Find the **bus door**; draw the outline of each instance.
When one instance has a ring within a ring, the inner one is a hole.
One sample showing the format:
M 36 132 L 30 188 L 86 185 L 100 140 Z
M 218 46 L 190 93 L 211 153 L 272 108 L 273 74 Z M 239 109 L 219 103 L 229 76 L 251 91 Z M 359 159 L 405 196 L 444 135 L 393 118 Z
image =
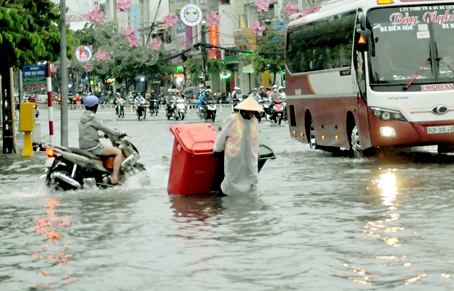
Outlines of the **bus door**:
M 357 97 L 357 116 L 358 120 L 356 121 L 360 134 L 361 144 L 364 149 L 371 147 L 372 143 L 370 135 L 369 119 L 367 101 L 366 66 L 366 61 L 365 57 L 369 47 L 369 40 L 367 32 L 365 34 L 363 29 L 359 28 L 356 33 L 355 40 L 354 58 L 353 59 L 355 71 L 357 89 L 356 87 Z M 362 17 L 363 16 L 358 16 L 358 19 Z

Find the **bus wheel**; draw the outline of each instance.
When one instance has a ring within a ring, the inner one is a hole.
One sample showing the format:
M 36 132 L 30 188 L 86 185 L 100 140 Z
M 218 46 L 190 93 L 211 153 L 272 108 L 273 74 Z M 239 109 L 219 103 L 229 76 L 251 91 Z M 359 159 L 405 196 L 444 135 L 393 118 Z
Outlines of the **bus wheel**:
M 363 158 L 365 157 L 363 148 L 362 147 L 360 144 L 360 141 L 358 127 L 355 125 L 352 130 L 351 133 L 351 149 L 355 158 Z
M 310 128 L 310 137 L 309 142 L 311 150 L 312 149 L 318 149 L 318 148 L 315 135 L 315 125 L 311 119 Z

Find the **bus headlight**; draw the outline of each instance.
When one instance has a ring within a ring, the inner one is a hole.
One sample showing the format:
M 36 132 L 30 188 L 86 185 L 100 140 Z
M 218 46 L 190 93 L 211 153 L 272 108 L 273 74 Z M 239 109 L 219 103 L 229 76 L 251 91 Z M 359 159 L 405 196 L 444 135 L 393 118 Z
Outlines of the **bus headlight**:
M 372 107 L 371 109 L 376 117 L 384 121 L 398 120 L 399 121 L 406 121 L 406 119 L 399 111 L 395 110 Z
M 385 137 L 395 137 L 396 135 L 395 129 L 391 127 L 380 127 L 380 134 Z

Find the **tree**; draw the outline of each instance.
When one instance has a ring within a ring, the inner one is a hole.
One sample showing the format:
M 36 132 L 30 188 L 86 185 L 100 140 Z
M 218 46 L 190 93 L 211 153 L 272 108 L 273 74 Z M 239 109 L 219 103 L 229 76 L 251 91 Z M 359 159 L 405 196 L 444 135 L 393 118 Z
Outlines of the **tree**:
M 0 47 L 0 53 L 2 56 L 2 64 L 0 67 L 0 74 L 2 77 L 2 86 L 3 108 L 4 116 L 3 153 L 11 153 L 16 152 L 14 137 L 13 115 L 12 110 L 13 100 L 7 100 L 8 97 L 12 98 L 12 89 L 10 85 L 10 67 L 20 68 L 24 65 L 47 61 L 53 62 L 58 59 L 60 51 L 60 29 L 58 25 L 60 22 L 59 7 L 51 1 L 45 0 L 0 0 Z M 68 32 L 68 41 L 69 45 L 73 41 L 71 32 Z
M 196 59 L 190 58 L 184 62 L 185 69 L 187 74 L 190 74 L 192 79 L 195 80 L 202 74 L 203 70 L 203 68 L 202 59 Z M 207 64 L 207 73 L 212 74 L 218 74 L 224 69 L 225 65 L 223 60 L 221 59 L 208 59 Z
M 282 52 L 285 45 L 283 35 L 276 34 L 269 30 L 268 30 L 265 36 L 259 38 L 257 48 L 252 54 L 252 61 L 253 67 L 255 72 L 264 72 L 268 70 L 274 74 L 273 84 L 275 84 L 276 78 L 277 73 L 283 70 L 284 66 L 284 57 Z

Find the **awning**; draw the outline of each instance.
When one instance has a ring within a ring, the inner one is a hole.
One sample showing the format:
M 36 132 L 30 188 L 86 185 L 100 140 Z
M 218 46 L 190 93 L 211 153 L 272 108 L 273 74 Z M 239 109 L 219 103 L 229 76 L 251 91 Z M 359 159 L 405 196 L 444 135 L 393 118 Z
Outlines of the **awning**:
M 249 65 L 243 67 L 242 72 L 245 74 L 252 74 L 254 73 L 254 69 L 252 65 L 253 64 L 249 64 Z

